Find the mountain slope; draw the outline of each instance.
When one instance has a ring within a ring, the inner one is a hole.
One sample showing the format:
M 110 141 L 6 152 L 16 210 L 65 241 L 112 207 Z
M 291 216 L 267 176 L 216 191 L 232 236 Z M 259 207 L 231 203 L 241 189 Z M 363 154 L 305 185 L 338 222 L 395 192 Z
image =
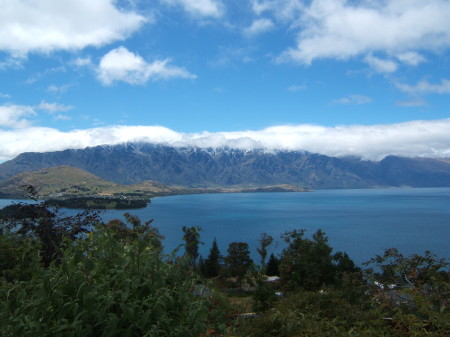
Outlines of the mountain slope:
M 32 185 L 41 198 L 56 197 L 85 196 L 103 196 L 126 195 L 140 196 L 145 198 L 155 195 L 162 195 L 186 193 L 186 189 L 170 187 L 154 181 L 145 181 L 137 185 L 120 185 L 100 178 L 81 169 L 68 166 L 56 166 L 33 172 L 23 172 L 5 180 L 0 182 L 0 196 L 16 198 L 25 198 L 29 196 L 26 187 Z
M 236 186 L 288 184 L 310 188 L 354 188 L 400 186 L 424 187 L 429 186 L 450 186 L 450 164 L 449 160 L 419 158 L 415 159 L 390 156 L 379 162 L 364 161 L 354 158 L 337 158 L 297 151 L 269 151 L 261 149 L 247 151 L 227 148 L 215 149 L 205 149 L 186 147 L 181 148 L 143 143 L 111 146 L 100 146 L 77 150 L 42 153 L 25 153 L 8 162 L 0 164 L 0 179 L 5 179 L 15 174 L 26 171 L 33 171 L 54 166 L 67 165 L 80 168 L 107 180 L 123 184 L 133 184 L 148 180 L 155 180 L 166 184 L 199 187 Z

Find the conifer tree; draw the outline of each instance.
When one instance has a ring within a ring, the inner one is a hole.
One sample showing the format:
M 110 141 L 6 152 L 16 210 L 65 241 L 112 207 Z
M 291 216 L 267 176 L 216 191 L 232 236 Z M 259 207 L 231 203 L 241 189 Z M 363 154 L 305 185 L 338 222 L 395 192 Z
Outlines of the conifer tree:
M 204 261 L 205 275 L 207 277 L 214 277 L 219 276 L 223 259 L 217 244 L 216 238 L 214 238 L 210 252 L 207 259 Z
M 279 276 L 278 266 L 280 262 L 278 258 L 273 255 L 275 254 L 271 254 L 269 258 L 269 260 L 267 264 L 266 274 L 269 276 Z

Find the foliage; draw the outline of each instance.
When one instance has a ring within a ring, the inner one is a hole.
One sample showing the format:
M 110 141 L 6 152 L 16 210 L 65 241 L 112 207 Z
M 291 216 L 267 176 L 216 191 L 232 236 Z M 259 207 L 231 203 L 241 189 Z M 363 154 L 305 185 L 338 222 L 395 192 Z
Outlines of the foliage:
M 201 229 L 199 226 L 195 226 L 189 227 L 183 226 L 182 229 L 184 234 L 183 239 L 185 243 L 185 252 L 189 258 L 191 267 L 196 267 L 196 261 L 198 257 L 199 253 L 198 252 L 200 241 L 199 242 Z
M 240 286 L 249 268 L 253 262 L 250 257 L 250 253 L 248 244 L 244 242 L 233 242 L 229 244 L 228 253 L 224 260 L 225 261 L 225 265 L 230 276 L 239 278 L 237 279 Z
M 164 236 L 160 234 L 158 228 L 151 226 L 153 219 L 148 220 L 143 225 L 141 219 L 136 216 L 129 213 L 123 213 L 126 220 L 126 223 L 118 219 L 114 219 L 109 221 L 105 226 L 113 231 L 116 238 L 120 240 L 123 240 L 129 243 L 134 241 L 138 238 L 141 238 L 144 243 L 153 247 L 158 251 L 162 251 L 163 246 L 162 243 Z
M 61 217 L 57 210 L 48 208 L 44 203 L 29 206 L 20 204 L 8 216 L 8 226 L 0 231 L 0 336 L 270 336 L 450 336 L 450 313 L 448 307 L 450 288 L 449 262 L 428 252 L 423 255 L 404 256 L 393 248 L 366 263 L 372 267 L 362 272 L 344 252 L 333 253 L 325 234 L 319 230 L 308 240 L 303 229 L 287 232 L 283 237 L 288 244 L 279 259 L 271 254 L 266 273 L 275 274 L 278 263 L 285 291 L 281 298 L 275 296 L 276 285 L 265 282 L 264 277 L 252 264 L 247 242 L 230 243 L 224 269 L 241 283 L 248 274 L 258 284 L 251 296 L 240 292 L 238 299 L 247 304 L 244 310 L 251 310 L 251 300 L 257 316 L 241 316 L 233 307 L 228 298 L 213 288 L 212 283 L 221 284 L 228 280 L 216 279 L 206 284 L 192 267 L 199 250 L 189 250 L 190 244 L 199 246 L 199 227 L 183 228 L 186 252 L 184 257 L 162 253 L 162 237 L 150 220 L 144 223 L 136 216 L 125 213 L 125 222 L 116 219 L 102 225 L 93 213 L 84 213 L 74 217 Z M 215 239 L 204 265 L 204 274 L 209 277 L 218 276 L 222 258 Z M 261 244 L 261 249 L 268 246 L 270 239 Z
M 264 268 L 265 268 L 265 262 L 267 255 L 267 248 L 272 244 L 273 240 L 274 240 L 272 236 L 271 236 L 266 233 L 262 233 L 259 240 L 260 247 L 257 247 L 257 251 L 258 253 L 261 257 L 261 267 Z
M 390 336 L 388 328 L 383 321 L 378 313 L 369 311 L 363 311 L 359 305 L 352 305 L 342 299 L 341 292 L 331 289 L 326 289 L 319 292 L 313 292 L 301 290 L 279 300 L 273 308 L 261 313 L 251 321 L 243 322 L 243 326 L 237 332 L 237 336 L 253 337 L 266 336 L 268 337 L 315 336 Z
M 30 238 L 24 238 L 16 233 L 13 233 L 9 231 L 0 232 L 0 276 L 5 282 L 22 281 L 29 280 L 33 277 L 33 273 L 37 265 L 41 264 L 40 251 L 40 245 L 38 240 Z
M 273 254 L 271 254 L 269 258 L 269 259 L 266 270 L 266 274 L 269 276 L 279 276 L 279 266 L 280 260 Z
M 8 219 L 4 220 L 5 227 L 11 231 L 16 232 L 24 238 L 34 238 L 38 239 L 41 245 L 40 255 L 45 266 L 49 266 L 52 261 L 60 259 L 62 255 L 63 244 L 65 239 L 73 240 L 83 233 L 85 233 L 99 222 L 98 214 L 88 211 L 81 212 L 74 216 L 63 217 L 57 208 L 51 208 L 44 202 L 31 204 L 19 203 L 15 205 L 15 209 L 12 215 Z M 30 187 L 30 193 L 34 195 L 34 190 Z
M 1 288 L 0 298 L 3 304 L 0 317 L 3 323 L 0 335 L 15 336 L 197 336 L 206 329 L 208 317 L 207 303 L 206 298 L 192 295 L 197 278 L 189 272 L 183 260 L 168 260 L 140 234 L 131 242 L 128 238 L 118 240 L 114 231 L 100 226 L 96 231 L 89 233 L 88 238 L 74 241 L 65 249 L 59 265 L 53 263 L 46 269 L 36 266 L 32 279 L 19 283 L 8 283 Z
M 248 244 L 244 242 L 231 242 L 227 251 L 228 255 L 224 258 L 225 266 L 225 274 L 228 276 L 235 277 L 237 281 L 239 288 L 242 288 L 243 280 L 247 278 L 247 273 L 253 265 L 253 261 L 250 257 L 250 253 Z
M 418 335 L 432 335 L 439 336 L 450 335 L 450 311 L 448 305 L 450 297 L 450 264 L 444 259 L 439 259 L 427 250 L 423 256 L 415 254 L 408 257 L 403 256 L 396 248 L 386 249 L 383 255 L 379 255 L 367 262 L 366 265 L 373 265 L 373 267 L 366 270 L 366 276 L 372 286 L 371 292 L 374 300 L 387 317 L 389 317 L 391 324 L 399 328 L 414 332 Z
M 257 286 L 252 296 L 254 301 L 253 308 L 254 311 L 259 312 L 265 311 L 271 308 L 277 299 L 277 297 L 275 293 L 276 289 L 274 284 L 268 282 L 262 277 L 257 281 Z
M 103 197 L 96 195 L 91 196 L 84 196 L 68 197 L 56 199 L 47 199 L 46 201 L 48 205 L 67 208 L 80 209 L 131 209 L 144 208 L 148 205 L 148 200 L 143 195 L 139 198 L 130 196 L 112 197 Z
M 216 238 L 214 238 L 209 254 L 207 258 L 204 263 L 204 274 L 205 276 L 210 278 L 219 276 L 222 266 L 223 258 L 218 247 L 217 243 Z
M 324 233 L 320 230 L 315 233 L 312 240 L 304 238 L 305 230 L 294 230 L 286 233 L 281 237 L 290 245 L 283 250 L 279 267 L 280 275 L 287 288 L 291 290 L 301 288 L 308 290 L 317 290 L 326 285 L 333 283 L 334 276 L 332 258 L 331 253 L 332 249 L 328 244 L 328 240 Z

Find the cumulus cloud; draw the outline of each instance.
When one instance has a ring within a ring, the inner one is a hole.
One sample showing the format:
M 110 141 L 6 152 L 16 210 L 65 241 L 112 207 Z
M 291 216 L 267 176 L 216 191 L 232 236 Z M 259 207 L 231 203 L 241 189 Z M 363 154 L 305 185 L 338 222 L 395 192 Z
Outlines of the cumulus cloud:
M 34 108 L 30 106 L 26 106 L 18 105 L 9 104 L 0 106 L 0 129 L 5 127 L 10 128 L 24 128 L 28 127 L 32 124 L 28 119 L 28 117 L 37 115 Z
M 264 19 L 258 19 L 252 22 L 252 24 L 244 30 L 244 35 L 248 37 L 252 37 L 268 31 L 274 28 L 274 24 L 271 20 L 262 18 Z
M 374 55 L 368 55 L 365 59 L 365 60 L 369 65 L 372 68 L 378 72 L 383 73 L 391 73 L 396 71 L 398 67 L 397 63 L 396 62 L 391 60 L 378 58 L 373 56 Z
M 68 0 L 60 1 L 38 0 L 31 1 L 23 0 L 3 0 L 1 4 L 0 19 L 0 49 L 16 56 L 24 56 L 31 52 L 42 52 L 46 53 L 58 50 L 79 50 L 89 46 L 102 46 L 118 40 L 124 39 L 140 28 L 146 19 L 142 16 L 134 12 L 125 12 L 117 8 L 115 0 Z
M 101 60 L 97 70 L 98 79 L 105 85 L 110 85 L 117 81 L 122 81 L 131 84 L 144 84 L 151 79 L 155 80 L 159 79 L 182 78 L 187 78 L 194 79 L 197 77 L 186 70 L 169 64 L 169 59 L 155 61 L 151 63 L 146 62 L 142 57 L 131 52 L 122 46 L 107 53 Z
M 179 146 L 216 147 L 227 147 L 246 149 L 265 148 L 269 150 L 297 150 L 323 154 L 331 156 L 358 156 L 366 159 L 379 160 L 388 155 L 436 157 L 450 157 L 450 119 L 425 121 L 413 121 L 395 124 L 384 124 L 368 126 L 356 125 L 328 127 L 316 125 L 298 125 L 276 126 L 254 131 L 250 130 L 231 132 L 222 132 L 180 133 L 161 126 L 112 126 L 64 132 L 49 128 L 33 127 L 9 130 L 0 130 L 0 159 L 4 160 L 9 159 L 23 152 L 42 152 L 109 144 L 117 144 L 127 142 L 146 142 Z
M 440 83 L 436 84 L 430 83 L 426 80 L 419 81 L 416 85 L 412 85 L 401 83 L 397 83 L 395 84 L 398 89 L 403 92 L 416 95 L 417 94 L 450 94 L 450 80 L 442 79 Z
M 404 63 L 412 66 L 416 66 L 421 63 L 426 61 L 425 57 L 424 57 L 418 53 L 414 52 L 406 52 L 404 53 L 398 54 L 397 57 L 400 61 Z
M 366 0 L 357 2 L 346 0 L 333 1 L 325 0 L 312 0 L 309 5 L 300 5 L 297 1 L 291 0 L 279 1 L 256 1 L 259 5 L 259 11 L 266 11 L 274 3 L 286 3 L 285 6 L 292 6 L 293 1 L 300 7 L 294 24 L 299 30 L 296 45 L 283 53 L 278 60 L 283 61 L 289 60 L 308 65 L 316 59 L 331 58 L 344 60 L 357 56 L 366 56 L 372 53 L 384 53 L 388 55 L 395 56 L 404 63 L 416 65 L 424 60 L 417 51 L 438 51 L 450 47 L 450 2 L 443 0 L 409 0 L 374 1 Z M 384 69 L 392 71 L 396 68 L 392 64 Z
M 170 5 L 181 6 L 184 10 L 190 14 L 195 16 L 208 17 L 212 17 L 216 18 L 222 16 L 224 12 L 224 8 L 221 2 L 216 0 L 161 0 Z

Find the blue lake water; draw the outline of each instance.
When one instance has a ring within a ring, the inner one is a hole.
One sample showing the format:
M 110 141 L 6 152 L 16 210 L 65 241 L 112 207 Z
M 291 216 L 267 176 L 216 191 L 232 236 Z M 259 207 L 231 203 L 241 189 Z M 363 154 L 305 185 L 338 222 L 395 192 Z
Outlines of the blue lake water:
M 279 253 L 285 245 L 279 237 L 285 231 L 302 228 L 307 230 L 307 237 L 319 229 L 324 230 L 328 236 L 330 245 L 336 250 L 346 251 L 355 262 L 362 263 L 378 254 L 382 254 L 386 248 L 396 247 L 404 254 L 422 253 L 428 249 L 440 257 L 450 257 L 450 188 L 404 189 L 338 190 L 322 190 L 306 193 L 247 193 L 184 195 L 152 199 L 147 208 L 129 211 L 144 220 L 154 219 L 153 223 L 165 237 L 164 244 L 166 250 L 170 251 L 182 242 L 182 227 L 197 225 L 202 228 L 201 238 L 204 243 L 199 252 L 205 257 L 209 253 L 213 238 L 217 238 L 220 250 L 224 256 L 229 243 L 235 241 L 245 241 L 250 245 L 253 259 L 259 261 L 256 248 L 260 234 L 265 232 L 273 236 L 277 242 L 272 245 L 270 252 Z M 101 216 L 106 220 L 122 217 L 123 211 L 105 211 Z M 8 201 L 0 199 L 0 206 Z M 74 211 L 64 210 L 71 215 Z

